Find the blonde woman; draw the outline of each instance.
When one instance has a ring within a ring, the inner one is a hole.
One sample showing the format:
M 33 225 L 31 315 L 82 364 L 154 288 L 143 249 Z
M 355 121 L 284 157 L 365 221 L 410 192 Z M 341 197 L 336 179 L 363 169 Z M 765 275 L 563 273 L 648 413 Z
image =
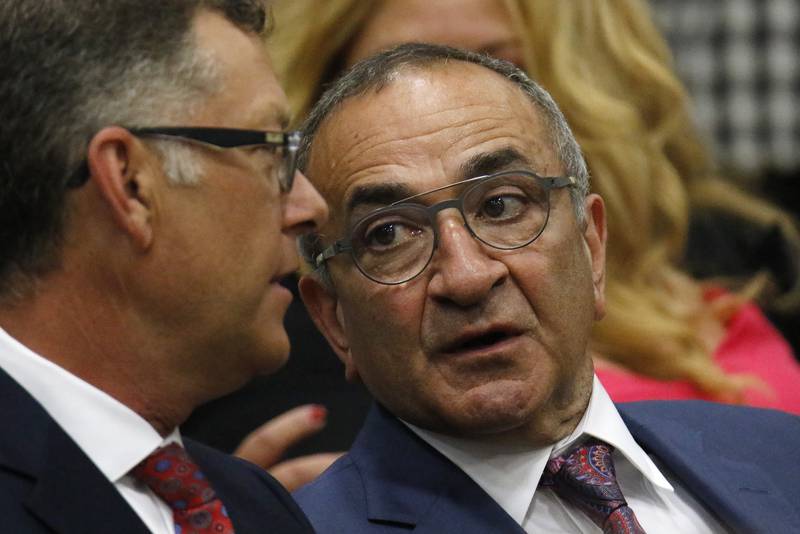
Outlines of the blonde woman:
M 796 228 L 780 210 L 746 195 L 714 177 L 712 165 L 690 119 L 685 92 L 670 66 L 670 55 L 643 2 L 636 0 L 390 0 L 278 0 L 273 7 L 278 28 L 269 45 L 297 117 L 302 118 L 320 94 L 323 86 L 356 61 L 389 46 L 408 41 L 437 42 L 485 52 L 521 65 L 549 90 L 564 111 L 586 155 L 593 178 L 593 189 L 604 197 L 609 215 L 608 312 L 593 334 L 593 349 L 598 373 L 615 401 L 655 398 L 702 398 L 778 408 L 800 414 L 800 371 L 788 344 L 741 292 L 731 293 L 697 280 L 681 269 L 691 209 L 721 209 L 754 226 L 778 226 L 790 240 L 796 239 Z M 787 309 L 798 304 L 800 290 L 793 272 L 788 290 L 774 301 Z

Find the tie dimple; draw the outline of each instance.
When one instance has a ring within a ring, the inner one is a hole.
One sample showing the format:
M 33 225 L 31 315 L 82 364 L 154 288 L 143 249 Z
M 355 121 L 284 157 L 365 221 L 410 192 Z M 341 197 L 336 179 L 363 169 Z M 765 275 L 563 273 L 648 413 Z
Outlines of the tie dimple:
M 188 455 L 184 448 L 174 442 L 155 451 L 131 471 L 132 475 L 144 483 L 172 509 L 175 528 L 175 534 L 234 534 L 234 528 L 225 508 L 199 467 Z
M 617 482 L 612 457 L 613 447 L 598 440 L 592 440 L 572 449 L 562 455 L 550 459 L 540 482 L 540 486 L 552 488 L 559 497 L 577 507 L 607 534 L 646 534 L 625 500 Z

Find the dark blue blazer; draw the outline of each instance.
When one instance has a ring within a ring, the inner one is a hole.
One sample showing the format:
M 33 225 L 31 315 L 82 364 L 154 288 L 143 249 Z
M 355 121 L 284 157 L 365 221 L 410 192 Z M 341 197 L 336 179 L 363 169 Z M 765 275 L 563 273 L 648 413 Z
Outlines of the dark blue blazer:
M 655 456 L 724 524 L 736 531 L 752 533 L 777 533 L 800 532 L 800 418 L 774 411 L 736 407 L 697 401 L 679 402 L 644 402 L 617 405 L 622 417 L 636 440 L 647 452 Z M 381 407 L 374 407 L 351 451 L 315 481 L 300 490 L 294 495 L 319 534 L 397 533 L 413 528 L 416 534 L 524 533 L 521 527 L 465 473 L 427 444 Z
M 0 515 L 0 532 L 34 534 L 148 534 L 149 530 L 112 485 L 75 443 L 28 393 L 4 372 L 0 370 Z M 185 444 L 189 453 L 200 466 L 225 504 L 238 534 L 273 532 L 308 533 L 313 531 L 305 517 L 283 488 L 258 467 L 186 439 Z

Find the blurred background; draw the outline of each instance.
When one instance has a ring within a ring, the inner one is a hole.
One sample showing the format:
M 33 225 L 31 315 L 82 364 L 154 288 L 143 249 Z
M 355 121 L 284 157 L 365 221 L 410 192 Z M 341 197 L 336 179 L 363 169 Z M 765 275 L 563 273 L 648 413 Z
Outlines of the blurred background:
M 791 210 L 796 217 L 800 212 L 800 3 L 796 0 L 650 0 L 656 22 L 663 32 L 673 53 L 677 72 L 690 94 L 695 121 L 710 143 L 710 147 L 724 175 L 762 191 L 773 200 Z

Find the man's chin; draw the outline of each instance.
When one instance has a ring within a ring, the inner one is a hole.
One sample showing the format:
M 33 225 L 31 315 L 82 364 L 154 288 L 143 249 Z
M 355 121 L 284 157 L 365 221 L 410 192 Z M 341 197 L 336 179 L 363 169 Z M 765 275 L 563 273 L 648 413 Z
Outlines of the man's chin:
M 446 433 L 450 433 L 466 436 L 485 436 L 512 433 L 528 425 L 533 419 L 542 402 L 530 388 L 518 383 L 504 383 L 508 381 L 499 381 L 476 388 L 464 393 L 457 401 L 445 403 L 441 408 L 442 419 L 449 428 L 442 430 Z
M 282 328 L 266 329 L 261 330 L 259 334 L 247 347 L 243 347 L 244 351 L 239 356 L 239 360 L 250 375 L 248 379 L 257 376 L 263 376 L 272 374 L 280 370 L 288 361 L 290 350 L 290 345 L 286 331 Z
M 285 347 L 271 351 L 258 361 L 258 366 L 255 372 L 255 374 L 263 376 L 272 374 L 283 368 L 288 362 L 290 350 L 288 340 L 286 341 Z

